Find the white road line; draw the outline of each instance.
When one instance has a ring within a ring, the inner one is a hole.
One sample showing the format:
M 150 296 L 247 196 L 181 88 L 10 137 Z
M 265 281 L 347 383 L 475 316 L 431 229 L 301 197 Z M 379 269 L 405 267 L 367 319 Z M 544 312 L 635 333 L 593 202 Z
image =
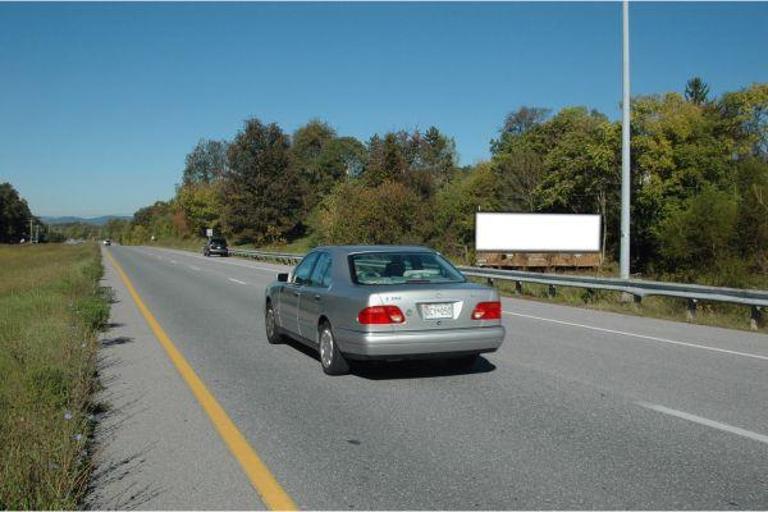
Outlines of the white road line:
M 231 281 L 242 285 L 247 285 L 248 283 L 241 281 L 237 279 L 231 278 L 227 278 Z
M 217 264 L 222 264 L 235 266 L 243 268 L 257 270 L 275 274 L 281 271 L 278 269 L 247 264 L 239 263 L 229 260 L 224 260 L 217 260 Z M 190 256 L 196 256 L 194 257 L 204 258 L 203 256 L 193 255 L 195 254 L 190 254 Z M 212 261 L 211 259 L 207 261 Z
M 708 346 L 652 336 L 629 332 L 598 327 L 577 323 L 558 320 L 519 313 L 503 311 L 504 314 L 527 318 L 564 325 L 576 327 L 602 332 L 632 337 L 658 342 L 683 346 L 716 352 L 763 360 L 768 360 L 768 356 L 741 352 L 718 348 Z
M 239 263 L 223 258 L 216 258 L 215 261 L 219 264 L 223 264 L 272 273 L 275 274 L 281 271 L 281 269 L 253 265 L 249 264 Z M 210 262 L 214 262 L 214 258 L 207 258 L 199 254 L 171 249 L 157 247 L 152 249 L 166 252 L 175 253 L 188 257 L 192 257 Z
M 760 434 L 744 429 L 719 422 L 659 405 L 643 402 L 638 402 L 638 405 L 648 409 L 696 423 L 716 429 L 734 434 L 767 444 L 768 444 L 768 436 Z
M 192 265 L 188 265 L 189 268 L 196 271 L 200 271 L 201 269 L 199 267 Z
M 172 260 L 171 258 L 170 263 L 175 264 L 177 264 L 177 261 L 176 260 Z

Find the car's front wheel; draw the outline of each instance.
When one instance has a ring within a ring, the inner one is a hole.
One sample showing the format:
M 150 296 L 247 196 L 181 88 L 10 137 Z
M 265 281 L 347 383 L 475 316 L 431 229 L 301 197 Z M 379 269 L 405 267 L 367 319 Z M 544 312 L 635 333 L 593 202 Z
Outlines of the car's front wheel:
M 276 324 L 276 319 L 274 309 L 270 301 L 266 307 L 265 318 L 265 324 L 267 339 L 268 343 L 273 344 L 278 344 L 282 342 L 282 336 L 279 332 L 278 328 Z
M 324 372 L 329 375 L 341 375 L 349 373 L 349 364 L 340 351 L 336 342 L 330 323 L 324 322 L 320 327 L 319 335 L 320 339 L 319 348 L 321 364 Z

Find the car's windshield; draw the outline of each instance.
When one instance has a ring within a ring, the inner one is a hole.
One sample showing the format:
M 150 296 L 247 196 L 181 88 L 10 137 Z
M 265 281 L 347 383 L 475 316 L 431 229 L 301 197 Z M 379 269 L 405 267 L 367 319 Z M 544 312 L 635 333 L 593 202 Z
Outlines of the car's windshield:
M 429 252 L 384 252 L 380 253 L 372 253 L 354 254 L 349 257 L 352 278 L 355 283 L 366 285 L 412 284 L 431 284 L 465 282 L 464 276 L 448 262 L 438 254 Z
M 222 238 L 213 238 L 215 239 L 211 239 L 210 243 L 212 244 L 219 245 L 226 245 L 226 240 Z

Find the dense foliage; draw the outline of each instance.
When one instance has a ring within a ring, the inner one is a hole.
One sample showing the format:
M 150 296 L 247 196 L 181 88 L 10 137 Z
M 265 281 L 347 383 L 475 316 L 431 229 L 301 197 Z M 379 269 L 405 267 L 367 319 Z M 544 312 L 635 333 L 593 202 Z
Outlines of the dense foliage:
M 17 243 L 24 239 L 29 239 L 29 223 L 32 215 L 26 201 L 20 197 L 18 193 L 10 183 L 0 183 L 0 243 Z
M 289 136 L 276 125 L 249 118 L 232 141 L 200 141 L 186 158 L 186 165 L 175 198 L 138 211 L 131 223 L 114 222 L 105 231 L 127 242 L 145 242 L 151 237 L 197 237 L 210 227 L 240 243 L 273 244 L 309 237 L 312 243 L 424 243 L 471 262 L 475 211 L 506 211 L 600 213 L 604 220 L 603 244 L 606 262 L 618 258 L 621 149 L 621 125 L 597 111 L 582 107 L 567 107 L 555 113 L 546 108 L 523 107 L 505 116 L 498 137 L 490 142 L 491 159 L 460 169 L 453 140 L 436 128 L 375 134 L 366 143 L 340 135 L 324 121 L 312 120 Z M 719 284 L 746 285 L 768 270 L 768 84 L 757 84 L 711 99 L 708 86 L 698 76 L 687 82 L 684 91 L 632 98 L 632 271 Z

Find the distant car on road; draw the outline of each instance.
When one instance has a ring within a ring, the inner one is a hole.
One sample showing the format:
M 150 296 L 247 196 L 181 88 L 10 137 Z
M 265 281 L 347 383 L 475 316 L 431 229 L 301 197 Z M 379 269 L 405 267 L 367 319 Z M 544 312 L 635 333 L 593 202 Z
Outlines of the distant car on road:
M 225 257 L 229 255 L 227 243 L 226 239 L 222 238 L 211 238 L 204 246 L 202 252 L 204 256 L 208 257 L 214 254 Z
M 287 336 L 318 350 L 323 370 L 332 375 L 348 373 L 350 360 L 394 360 L 416 358 L 447 358 L 455 364 L 468 367 L 474 364 L 480 353 L 496 351 L 504 340 L 505 330 L 501 323 L 501 307 L 498 292 L 490 287 L 469 282 L 454 266 L 438 253 L 425 247 L 409 246 L 329 246 L 317 248 L 308 253 L 290 274 L 282 273 L 266 288 L 265 319 L 267 340 L 274 345 Z
M 111 246 L 112 243 L 110 239 L 106 239 L 104 240 L 103 241 L 103 245 L 106 246 Z

